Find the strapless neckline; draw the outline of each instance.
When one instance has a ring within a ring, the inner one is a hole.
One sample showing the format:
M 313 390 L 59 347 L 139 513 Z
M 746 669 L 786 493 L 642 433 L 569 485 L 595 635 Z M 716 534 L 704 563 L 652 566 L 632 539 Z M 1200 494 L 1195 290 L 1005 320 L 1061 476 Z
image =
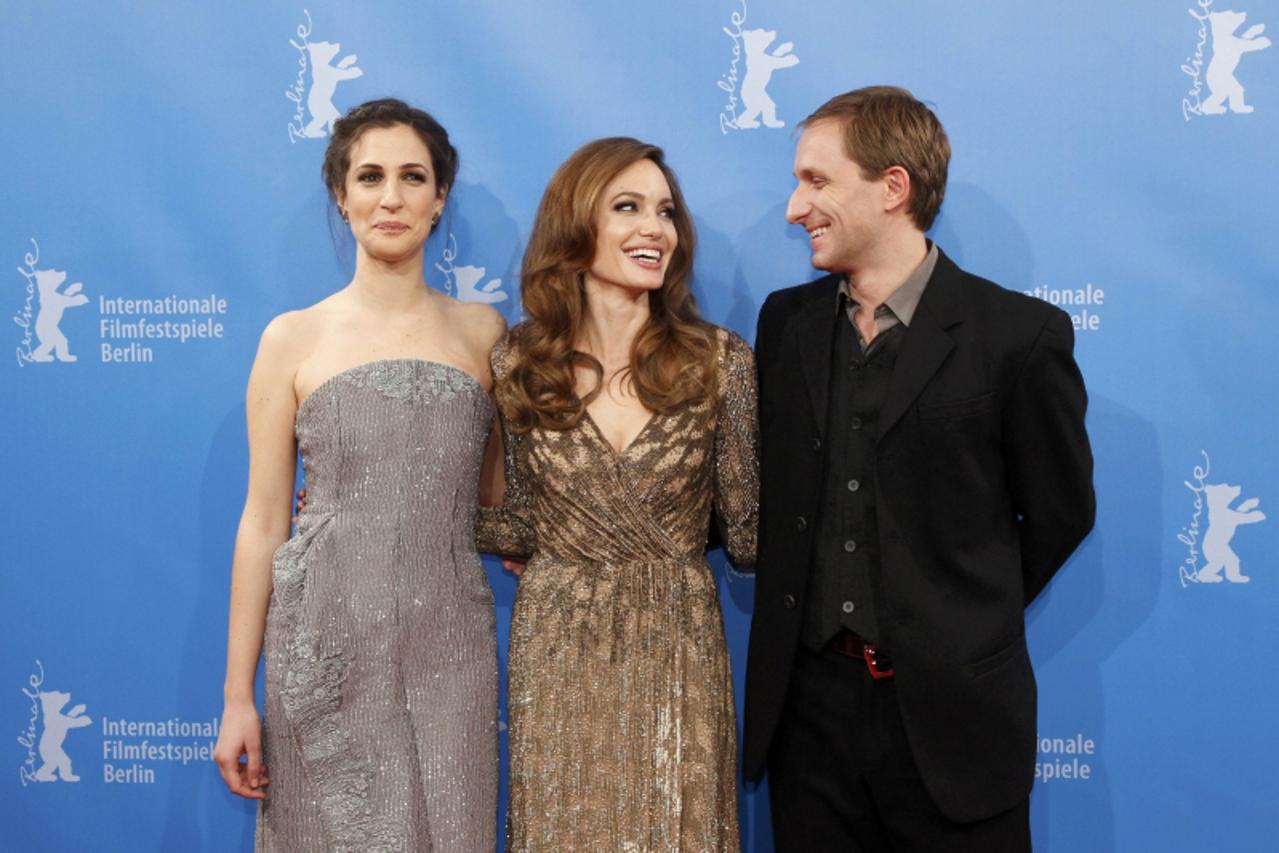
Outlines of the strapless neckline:
M 445 362 L 418 358 L 406 357 L 377 359 L 361 363 L 345 369 L 329 377 L 319 384 L 302 400 L 297 409 L 297 417 L 301 414 L 311 400 L 328 387 L 361 371 L 367 371 L 381 365 L 398 364 L 412 364 L 440 368 L 468 381 L 487 399 L 488 393 L 478 379 L 462 368 Z

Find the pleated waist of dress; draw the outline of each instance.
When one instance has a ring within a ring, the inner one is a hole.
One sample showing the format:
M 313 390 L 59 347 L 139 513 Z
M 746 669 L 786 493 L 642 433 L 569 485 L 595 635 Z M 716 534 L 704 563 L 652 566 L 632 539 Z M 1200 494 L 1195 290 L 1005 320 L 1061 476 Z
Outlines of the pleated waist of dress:
M 566 590 L 578 597 L 589 590 L 592 595 L 598 594 L 597 586 L 611 587 L 617 590 L 641 591 L 648 589 L 654 598 L 664 598 L 679 589 L 717 596 L 714 578 L 703 551 L 695 551 L 677 555 L 632 557 L 624 556 L 608 559 L 587 559 L 563 556 L 539 551 L 529 562 L 521 579 L 521 586 L 557 587 L 570 585 L 576 589 Z

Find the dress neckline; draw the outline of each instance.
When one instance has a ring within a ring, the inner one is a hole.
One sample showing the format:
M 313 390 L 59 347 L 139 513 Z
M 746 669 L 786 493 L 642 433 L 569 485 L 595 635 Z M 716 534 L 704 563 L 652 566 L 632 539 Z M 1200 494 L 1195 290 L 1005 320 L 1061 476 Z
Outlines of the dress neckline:
M 481 382 L 472 374 L 460 367 L 449 363 L 435 360 L 410 357 L 375 359 L 357 364 L 342 370 L 330 376 L 321 382 L 298 404 L 296 413 L 300 414 L 304 408 L 321 390 L 356 371 L 380 364 L 401 363 L 412 363 L 443 368 L 467 379 L 482 393 L 487 397 L 488 393 L 484 388 Z
M 588 421 L 594 433 L 599 440 L 614 457 L 619 460 L 625 457 L 630 450 L 637 445 L 660 415 L 659 412 L 652 412 L 641 428 L 629 442 L 620 451 L 613 446 L 587 408 L 583 406 L 583 418 Z

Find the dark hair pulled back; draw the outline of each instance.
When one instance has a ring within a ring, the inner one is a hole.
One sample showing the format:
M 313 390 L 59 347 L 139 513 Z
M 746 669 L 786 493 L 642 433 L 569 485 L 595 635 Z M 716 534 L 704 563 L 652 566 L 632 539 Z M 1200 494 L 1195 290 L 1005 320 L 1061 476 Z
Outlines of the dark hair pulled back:
M 428 149 L 437 187 L 442 191 L 452 189 L 459 166 L 457 151 L 450 142 L 448 132 L 433 116 L 396 98 L 383 98 L 358 105 L 334 123 L 322 166 L 322 175 L 330 196 L 336 205 L 339 201 L 350 166 L 350 150 L 368 129 L 405 125 L 414 130 Z

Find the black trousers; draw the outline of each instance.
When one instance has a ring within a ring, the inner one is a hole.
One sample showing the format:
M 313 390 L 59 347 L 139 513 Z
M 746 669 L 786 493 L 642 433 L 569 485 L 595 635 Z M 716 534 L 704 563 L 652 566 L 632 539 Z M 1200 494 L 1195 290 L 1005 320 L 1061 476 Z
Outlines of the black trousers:
M 952 822 L 939 811 L 920 779 L 903 727 L 893 679 L 872 680 L 864 661 L 829 650 L 817 653 L 802 647 L 797 656 L 784 712 L 771 749 L 768 768 L 771 810 L 776 848 L 779 853 L 918 851 L 922 853 L 1026 853 L 1031 850 L 1028 800 L 988 820 L 963 824 Z

